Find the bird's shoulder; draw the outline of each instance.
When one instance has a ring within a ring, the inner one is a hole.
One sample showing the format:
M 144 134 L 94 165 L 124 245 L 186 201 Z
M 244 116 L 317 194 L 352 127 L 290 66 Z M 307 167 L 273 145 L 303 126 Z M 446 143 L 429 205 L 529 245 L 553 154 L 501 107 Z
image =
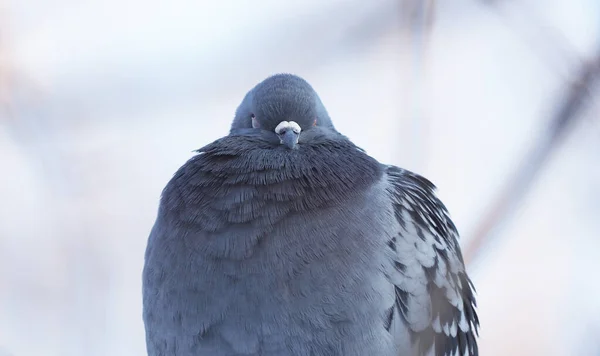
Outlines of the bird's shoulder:
M 394 285 L 396 296 L 395 304 L 389 311 L 386 327 L 391 329 L 400 322 L 409 327 L 412 340 L 415 344 L 419 355 L 425 355 L 430 349 L 435 356 L 464 355 L 466 351 L 469 356 L 478 355 L 476 338 L 479 322 L 475 307 L 474 287 L 466 271 L 458 241 L 459 234 L 445 206 L 435 193 L 436 187 L 427 179 L 417 174 L 395 166 L 386 166 L 384 178 L 397 223 L 395 236 L 388 242 L 393 260 L 389 273 L 389 279 Z

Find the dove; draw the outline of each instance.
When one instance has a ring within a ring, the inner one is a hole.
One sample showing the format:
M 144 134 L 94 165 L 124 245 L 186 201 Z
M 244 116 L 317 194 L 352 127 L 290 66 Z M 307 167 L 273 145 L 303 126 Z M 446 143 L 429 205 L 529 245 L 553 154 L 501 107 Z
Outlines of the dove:
M 275 74 L 250 89 L 236 110 L 229 134 L 203 147 L 173 175 L 161 194 L 157 216 L 147 242 L 143 272 L 143 315 L 148 356 L 182 355 L 341 356 L 421 356 L 478 355 L 477 338 L 479 325 L 474 286 L 463 263 L 458 233 L 446 207 L 436 195 L 436 187 L 426 178 L 399 167 L 380 163 L 337 131 L 320 97 L 308 82 L 293 74 Z

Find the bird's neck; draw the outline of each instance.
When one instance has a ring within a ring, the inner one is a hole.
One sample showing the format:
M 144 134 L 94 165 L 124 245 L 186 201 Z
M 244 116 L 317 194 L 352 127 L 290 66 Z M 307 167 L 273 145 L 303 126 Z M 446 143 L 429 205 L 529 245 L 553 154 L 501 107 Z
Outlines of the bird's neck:
M 259 144 L 236 137 L 237 140 L 219 140 L 201 150 L 200 154 L 188 161 L 175 175 L 163 193 L 162 213 L 173 225 L 191 227 L 202 236 L 219 236 L 212 247 L 212 254 L 227 253 L 236 255 L 245 253 L 250 241 L 256 241 L 289 214 L 333 206 L 341 204 L 369 187 L 378 180 L 382 173 L 380 164 L 346 140 L 324 145 L 306 145 L 294 151 Z M 233 239 L 224 249 L 220 249 L 226 239 Z M 240 249 L 231 247 L 237 243 Z

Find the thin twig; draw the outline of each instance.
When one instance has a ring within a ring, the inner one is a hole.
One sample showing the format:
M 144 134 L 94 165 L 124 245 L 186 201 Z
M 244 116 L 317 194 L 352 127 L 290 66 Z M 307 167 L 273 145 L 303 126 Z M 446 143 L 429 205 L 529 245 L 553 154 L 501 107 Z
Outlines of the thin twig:
M 595 56 L 593 61 L 583 64 L 575 80 L 568 85 L 564 99 L 548 122 L 548 129 L 537 141 L 508 180 L 498 197 L 477 227 L 473 237 L 465 249 L 465 262 L 471 265 L 481 252 L 482 248 L 492 237 L 492 230 L 508 222 L 516 207 L 522 200 L 534 181 L 536 177 L 550 157 L 578 121 L 581 113 L 586 107 L 589 90 L 600 78 L 600 53 Z
M 517 39 L 523 42 L 540 60 L 545 65 L 556 74 L 566 78 L 569 74 L 566 70 L 573 65 L 575 65 L 579 57 L 573 45 L 556 27 L 540 18 L 525 2 L 519 2 L 513 6 L 518 6 L 517 10 L 510 10 L 507 7 L 514 3 L 507 1 L 502 1 L 478 0 L 478 2 L 486 5 L 505 21 L 507 22 L 507 27 L 515 34 Z

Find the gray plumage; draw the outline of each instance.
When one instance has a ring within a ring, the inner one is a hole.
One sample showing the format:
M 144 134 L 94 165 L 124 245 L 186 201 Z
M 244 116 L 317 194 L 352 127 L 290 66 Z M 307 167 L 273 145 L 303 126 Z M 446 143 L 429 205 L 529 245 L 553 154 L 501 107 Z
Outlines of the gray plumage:
M 320 99 L 309 84 L 297 76 L 282 74 L 265 79 L 249 92 L 237 110 L 229 135 L 204 147 L 177 171 L 162 193 L 158 214 L 148 241 L 143 274 L 143 314 L 149 356 L 183 355 L 339 356 L 478 355 L 475 336 L 478 326 L 473 286 L 466 272 L 458 243 L 458 234 L 444 206 L 434 194 L 435 186 L 421 176 L 394 166 L 382 165 L 336 131 Z

